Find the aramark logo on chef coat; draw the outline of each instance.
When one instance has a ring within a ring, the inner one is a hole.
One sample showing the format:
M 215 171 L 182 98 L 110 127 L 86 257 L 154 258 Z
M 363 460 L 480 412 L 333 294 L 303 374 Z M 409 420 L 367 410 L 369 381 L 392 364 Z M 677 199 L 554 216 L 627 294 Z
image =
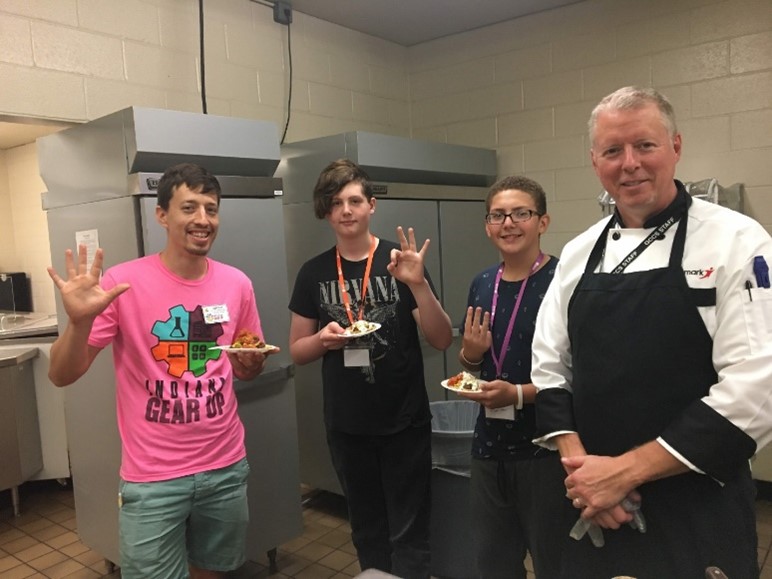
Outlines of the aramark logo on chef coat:
M 684 270 L 685 276 L 695 276 L 701 279 L 706 279 L 710 277 L 716 269 L 712 266 L 706 269 L 698 269 Z

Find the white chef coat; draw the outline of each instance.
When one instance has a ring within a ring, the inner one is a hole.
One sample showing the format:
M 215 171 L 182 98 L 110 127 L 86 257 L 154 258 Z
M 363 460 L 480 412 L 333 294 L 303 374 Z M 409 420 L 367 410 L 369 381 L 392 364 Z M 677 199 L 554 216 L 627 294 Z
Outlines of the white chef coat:
M 723 207 L 695 198 L 688 212 L 687 236 L 682 265 L 690 288 L 716 288 L 716 305 L 698 308 L 713 343 L 713 363 L 719 379 L 702 401 L 757 442 L 757 451 L 772 440 L 772 289 L 757 288 L 752 266 L 755 256 L 762 256 L 772 265 L 772 239 L 767 231 L 751 218 Z M 532 381 L 538 390 L 557 387 L 572 391 L 572 359 L 567 326 L 569 301 L 585 269 L 590 252 L 610 217 L 600 221 L 566 245 L 560 257 L 555 276 L 539 311 L 533 345 Z M 608 233 L 605 255 L 597 271 L 609 273 L 655 229 L 613 228 Z M 667 231 L 664 238 L 654 242 L 625 269 L 624 273 L 667 267 L 676 228 L 676 224 Z M 703 472 L 698 465 L 692 464 L 661 437 L 659 442 L 679 460 L 693 470 Z M 552 438 L 563 431 L 548 433 L 533 442 L 551 449 L 555 448 Z M 748 280 L 752 285 L 750 291 L 745 287 Z

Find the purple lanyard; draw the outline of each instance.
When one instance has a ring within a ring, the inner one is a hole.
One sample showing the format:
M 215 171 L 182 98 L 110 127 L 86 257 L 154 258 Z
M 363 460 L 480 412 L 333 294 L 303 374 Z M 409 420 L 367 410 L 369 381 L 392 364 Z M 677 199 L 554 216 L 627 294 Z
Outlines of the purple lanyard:
M 491 346 L 491 353 L 496 369 L 496 379 L 500 378 L 503 366 L 503 362 L 510 342 L 515 320 L 517 316 L 522 298 L 528 279 L 538 268 L 544 258 L 544 254 L 541 251 L 533 264 L 528 275 L 522 282 L 509 322 L 502 345 L 500 352 L 500 358 L 496 355 L 493 343 Z M 497 305 L 499 284 L 503 274 L 504 264 L 502 263 L 498 270 L 495 281 L 492 304 L 492 309 L 490 319 L 490 328 L 493 332 L 494 321 Z

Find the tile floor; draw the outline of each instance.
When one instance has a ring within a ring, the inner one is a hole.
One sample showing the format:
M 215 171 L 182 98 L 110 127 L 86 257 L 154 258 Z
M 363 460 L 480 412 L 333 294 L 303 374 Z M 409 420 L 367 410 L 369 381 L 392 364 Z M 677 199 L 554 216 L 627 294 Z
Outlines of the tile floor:
M 120 571 L 110 572 L 103 558 L 78 540 L 72 491 L 54 481 L 38 481 L 25 484 L 20 489 L 22 512 L 20 517 L 13 516 L 9 490 L 0 493 L 0 579 L 65 579 L 120 578 Z M 267 558 L 245 564 L 241 569 L 228 575 L 231 579 L 264 578 L 343 579 L 357 575 L 360 570 L 351 540 L 344 501 L 341 497 L 327 493 L 307 492 L 304 496 L 304 531 L 303 535 L 279 547 L 276 572 L 269 571 Z M 759 542 L 759 562 L 762 567 L 761 579 L 772 579 L 772 484 L 763 483 L 757 503 Z

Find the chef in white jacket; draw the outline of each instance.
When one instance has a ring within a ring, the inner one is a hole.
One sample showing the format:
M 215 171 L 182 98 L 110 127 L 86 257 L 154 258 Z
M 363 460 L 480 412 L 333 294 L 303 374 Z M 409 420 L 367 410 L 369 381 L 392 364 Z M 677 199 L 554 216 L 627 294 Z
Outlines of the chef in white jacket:
M 772 238 L 757 222 L 739 213 L 689 196 L 674 176 L 682 145 L 671 103 L 655 90 L 625 87 L 604 98 L 593 111 L 589 124 L 592 164 L 602 184 L 616 204 L 614 213 L 565 245 L 554 279 L 540 309 L 533 345 L 532 381 L 537 388 L 537 444 L 559 449 L 565 469 L 567 498 L 583 519 L 603 529 L 604 547 L 597 547 L 587 538 L 571 542 L 564 559 L 564 577 L 574 579 L 630 575 L 639 579 L 703 577 L 707 566 L 717 566 L 730 577 L 755 578 L 759 576 L 754 507 L 755 491 L 748 460 L 772 438 L 772 289 L 766 288 L 762 261 L 772 261 Z M 630 506 L 639 503 L 647 528 L 625 524 L 633 520 Z

